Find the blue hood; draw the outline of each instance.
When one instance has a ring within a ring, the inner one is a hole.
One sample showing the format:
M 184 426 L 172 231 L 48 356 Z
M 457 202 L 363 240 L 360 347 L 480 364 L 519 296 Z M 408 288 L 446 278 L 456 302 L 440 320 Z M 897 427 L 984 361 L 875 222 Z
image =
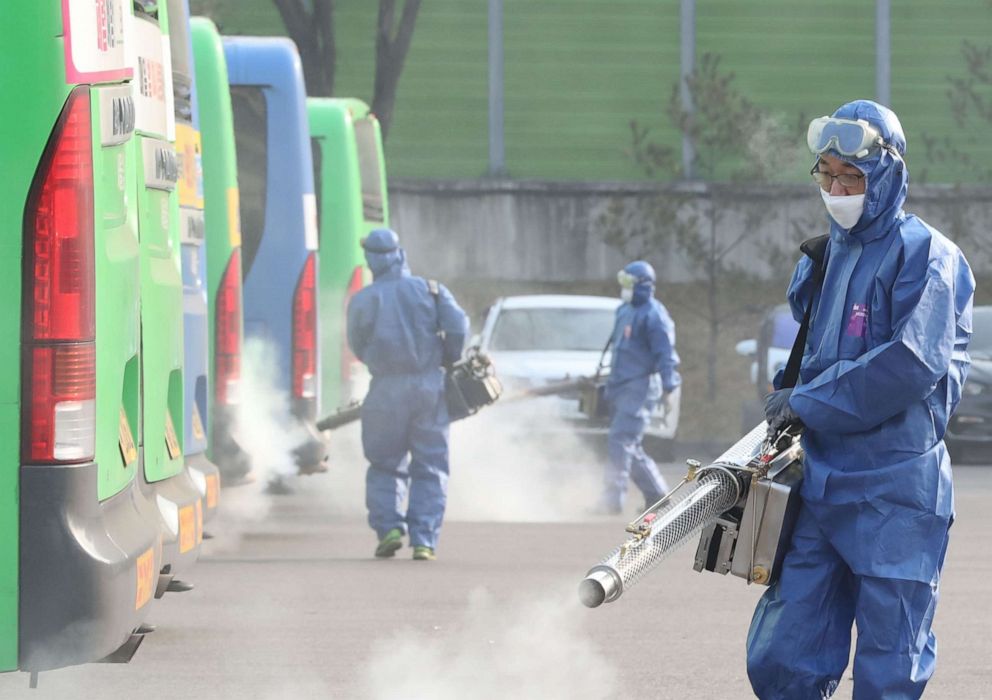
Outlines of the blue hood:
M 409 269 L 406 264 L 406 258 L 404 248 L 398 248 L 384 253 L 367 250 L 365 252 L 366 261 L 373 274 L 373 280 L 390 275 L 392 273 L 397 276 L 405 273 L 409 274 Z
M 867 181 L 864 211 L 857 224 L 850 230 L 850 234 L 865 242 L 881 237 L 891 229 L 894 222 L 904 216 L 902 207 L 907 195 L 909 174 L 903 156 L 906 150 L 906 140 L 900 123 L 894 112 L 875 102 L 867 100 L 857 100 L 839 107 L 832 116 L 851 120 L 864 119 L 878 129 L 886 143 L 890 144 L 899 152 L 898 156 L 886 149 L 879 149 L 864 159 L 855 160 L 831 150 L 827 153 L 852 164 L 864 173 Z M 829 217 L 832 239 L 843 241 L 848 233 Z
M 635 284 L 633 288 L 633 292 L 631 301 L 631 305 L 637 307 L 647 303 L 653 297 L 655 288 L 654 283 L 648 280 L 644 280 Z

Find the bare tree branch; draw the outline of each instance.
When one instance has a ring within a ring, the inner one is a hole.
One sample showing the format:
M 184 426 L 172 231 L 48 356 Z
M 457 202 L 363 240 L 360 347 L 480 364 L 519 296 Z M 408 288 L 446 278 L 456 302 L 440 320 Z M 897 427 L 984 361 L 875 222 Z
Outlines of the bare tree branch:
M 421 0 L 405 0 L 399 26 L 395 28 L 396 0 L 380 0 L 376 40 L 376 65 L 372 103 L 372 111 L 379 120 L 383 141 L 387 138 L 394 110 L 398 83 L 412 39 L 413 32 Z
M 312 10 L 308 10 L 301 0 L 272 0 L 279 12 L 287 32 L 297 45 L 299 50 L 306 80 L 308 95 L 330 96 L 333 92 L 335 69 L 335 49 L 333 16 L 334 6 L 333 0 L 312 0 Z

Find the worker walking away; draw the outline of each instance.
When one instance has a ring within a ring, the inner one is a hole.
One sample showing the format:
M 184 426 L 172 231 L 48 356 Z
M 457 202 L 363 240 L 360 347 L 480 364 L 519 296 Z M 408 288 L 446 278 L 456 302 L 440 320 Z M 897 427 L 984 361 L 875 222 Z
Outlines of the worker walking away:
M 667 492 L 667 486 L 654 461 L 645 452 L 642 444 L 645 431 L 659 402 L 663 402 L 667 416 L 673 407 L 673 393 L 680 385 L 679 358 L 675 348 L 675 326 L 666 309 L 654 296 L 656 276 L 653 267 L 645 261 L 634 261 L 617 274 L 623 303 L 617 310 L 611 343 L 612 351 L 611 368 L 605 389 L 605 397 L 610 406 L 610 425 L 608 437 L 608 460 L 602 497 L 596 511 L 602 514 L 618 514 L 622 511 L 630 478 L 642 493 L 647 506 L 653 504 Z
M 403 536 L 408 533 L 414 560 L 433 560 L 445 510 L 449 469 L 448 440 L 449 419 L 445 401 L 445 371 L 460 358 L 468 328 L 467 317 L 445 286 L 411 274 L 395 231 L 377 228 L 361 241 L 374 282 L 357 293 L 348 306 L 346 335 L 353 354 L 370 368 L 371 384 L 361 410 L 363 452 L 369 463 L 366 481 L 366 502 L 369 524 L 376 532 L 379 539 L 375 557 L 392 557 L 403 545 Z

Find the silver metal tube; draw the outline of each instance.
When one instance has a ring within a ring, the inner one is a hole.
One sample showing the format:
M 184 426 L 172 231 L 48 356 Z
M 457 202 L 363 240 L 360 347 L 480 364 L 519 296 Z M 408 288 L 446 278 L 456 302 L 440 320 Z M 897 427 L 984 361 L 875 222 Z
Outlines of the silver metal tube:
M 670 493 L 663 506 L 657 510 L 652 509 L 627 528 L 631 536 L 599 564 L 591 569 L 580 583 L 579 596 L 584 605 L 592 607 L 618 599 L 626 590 L 659 564 L 670 554 L 736 504 L 745 493 L 744 472 L 737 471 L 760 452 L 768 427 L 762 422 L 720 456 L 714 463 L 700 469 Z
M 694 480 L 687 482 L 673 492 L 672 504 L 660 513 L 650 524 L 650 534 L 642 538 L 634 536 L 615 550 L 598 565 L 592 568 L 580 585 L 580 599 L 589 607 L 616 600 L 622 593 L 659 564 L 669 555 L 736 503 L 740 496 L 741 486 L 737 477 L 729 470 L 717 467 L 707 467 Z

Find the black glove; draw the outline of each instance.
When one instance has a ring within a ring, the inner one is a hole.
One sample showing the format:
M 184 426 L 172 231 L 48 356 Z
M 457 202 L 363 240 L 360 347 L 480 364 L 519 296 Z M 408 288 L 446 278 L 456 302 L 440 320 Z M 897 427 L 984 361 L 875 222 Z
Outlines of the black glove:
M 790 399 L 793 389 L 787 388 L 771 392 L 764 397 L 764 408 L 766 420 L 768 424 L 768 432 L 770 436 L 775 434 L 788 425 L 795 423 L 801 423 L 801 419 L 791 406 Z

